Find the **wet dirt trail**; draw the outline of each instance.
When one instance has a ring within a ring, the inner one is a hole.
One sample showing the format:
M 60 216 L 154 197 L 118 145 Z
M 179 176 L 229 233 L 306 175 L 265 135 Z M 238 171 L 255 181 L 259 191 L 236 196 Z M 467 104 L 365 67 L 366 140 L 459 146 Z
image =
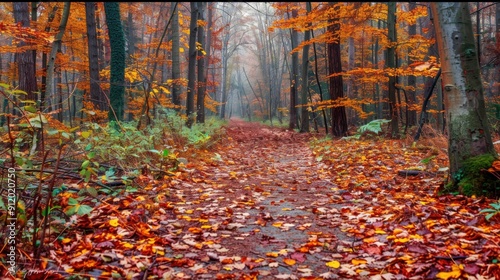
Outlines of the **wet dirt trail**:
M 168 255 L 181 258 L 186 256 L 199 260 L 194 267 L 175 267 L 172 276 L 202 279 L 297 279 L 303 277 L 314 277 L 335 278 L 332 267 L 325 265 L 336 258 L 342 257 L 337 253 L 351 247 L 354 241 L 340 230 L 341 217 L 340 212 L 342 204 L 332 203 L 331 196 L 339 194 L 328 171 L 328 167 L 315 159 L 309 146 L 310 134 L 300 134 L 295 132 L 232 119 L 227 128 L 227 139 L 213 158 L 202 166 L 197 165 L 195 169 L 189 170 L 191 181 L 179 182 L 172 195 L 182 199 L 186 204 L 177 204 L 174 210 L 181 222 L 172 220 L 169 225 L 178 228 L 189 228 L 191 232 L 184 235 L 178 245 L 174 245 Z M 194 246 L 203 249 L 183 255 L 181 250 L 187 250 Z

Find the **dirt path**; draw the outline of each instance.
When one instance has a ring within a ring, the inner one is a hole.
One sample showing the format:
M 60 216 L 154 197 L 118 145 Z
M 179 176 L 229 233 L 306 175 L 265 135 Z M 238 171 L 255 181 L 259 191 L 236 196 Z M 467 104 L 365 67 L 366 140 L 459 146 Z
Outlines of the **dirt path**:
M 208 164 L 191 172 L 191 182 L 181 182 L 176 189 L 176 195 L 186 201 L 185 205 L 175 207 L 179 213 L 191 213 L 187 219 L 202 219 L 195 222 L 187 222 L 181 226 L 192 228 L 200 227 L 206 229 L 186 238 L 205 245 L 203 249 L 196 253 L 199 260 L 206 260 L 195 270 L 184 267 L 176 267 L 174 275 L 201 278 L 225 278 L 258 277 L 258 279 L 284 279 L 298 277 L 330 275 L 331 269 L 325 264 L 333 259 L 332 255 L 338 252 L 339 247 L 349 246 L 354 242 L 339 230 L 340 217 L 339 210 L 343 205 L 329 203 L 335 187 L 326 171 L 327 167 L 316 160 L 308 146 L 309 135 L 302 134 L 233 119 L 227 129 L 229 139 L 218 152 L 219 156 Z M 174 256 L 180 253 L 174 250 L 169 253 Z

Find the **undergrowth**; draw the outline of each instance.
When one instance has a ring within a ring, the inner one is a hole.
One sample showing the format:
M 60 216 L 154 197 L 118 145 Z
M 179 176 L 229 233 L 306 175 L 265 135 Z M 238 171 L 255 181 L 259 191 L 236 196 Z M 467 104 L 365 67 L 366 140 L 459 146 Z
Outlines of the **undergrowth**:
M 45 238 L 43 233 L 47 231 L 62 232 L 76 220 L 75 218 L 90 213 L 94 208 L 108 198 L 146 190 L 137 179 L 142 176 L 162 180 L 181 172 L 194 154 L 190 151 L 201 149 L 206 150 L 219 141 L 224 134 L 224 121 L 209 117 L 204 124 L 196 123 L 190 128 L 186 127 L 184 118 L 175 111 L 167 110 L 149 126 L 140 130 L 136 129 L 137 122 L 123 122 L 115 126 L 90 122 L 84 124 L 80 127 L 70 128 L 54 119 L 49 115 L 19 107 L 20 116 L 5 115 L 6 125 L 0 128 L 0 210 L 0 239 L 7 240 L 11 233 L 6 226 L 11 213 L 15 213 L 17 220 L 16 236 L 11 236 L 16 242 L 18 250 L 39 260 L 43 255 Z M 15 203 L 7 196 L 15 192 Z

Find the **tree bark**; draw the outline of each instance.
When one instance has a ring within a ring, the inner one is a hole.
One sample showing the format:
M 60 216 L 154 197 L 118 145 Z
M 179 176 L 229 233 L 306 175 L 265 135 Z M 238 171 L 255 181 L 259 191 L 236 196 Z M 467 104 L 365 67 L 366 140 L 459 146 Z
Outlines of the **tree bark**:
M 416 102 L 416 76 L 411 74 L 408 78 L 408 89 L 407 91 L 409 104 L 407 104 L 407 108 L 417 103 Z M 408 110 L 408 121 L 407 126 L 415 126 L 417 123 L 417 112 L 414 110 L 410 110 L 406 109 Z M 416 23 L 412 24 L 408 27 L 408 34 L 410 38 L 416 35 Z M 409 2 L 409 10 L 411 11 L 416 8 L 416 2 Z M 409 57 L 408 65 L 411 65 L 414 61 Z M 410 53 L 411 49 L 407 51 Z
M 59 30 L 54 39 L 49 57 L 48 56 L 47 71 L 47 78 L 46 91 L 47 95 L 52 102 L 52 109 L 54 110 L 60 108 L 60 116 L 62 116 L 62 105 L 56 98 L 56 94 L 54 76 L 55 60 L 56 62 L 57 53 L 61 51 L 62 40 L 66 27 L 69 16 L 70 8 L 70 2 L 65 2 L 64 5 L 63 12 L 59 26 Z
M 328 65 L 330 78 L 329 79 L 330 83 L 329 84 L 330 99 L 333 101 L 340 99 L 344 97 L 343 86 L 341 58 L 340 45 L 340 37 L 339 33 L 340 29 L 340 24 L 337 19 L 333 19 L 328 28 L 328 30 L 335 39 L 334 42 L 328 43 L 327 47 L 328 49 Z M 348 128 L 346 111 L 344 106 L 336 106 L 331 109 L 332 127 L 332 136 L 339 137 L 347 136 L 347 132 Z M 329 2 L 338 12 L 339 7 L 335 7 L 336 2 Z
M 33 58 L 33 54 L 31 50 L 26 50 L 16 54 L 16 59 L 18 67 L 18 80 L 19 82 L 18 89 L 25 91 L 27 93 L 26 100 L 37 101 L 37 96 L 36 92 L 37 90 L 37 83 L 35 73 L 36 69 L 35 62 Z M 29 2 L 13 2 L 13 13 L 14 19 L 16 23 L 20 23 L 22 27 L 28 28 L 30 27 L 30 23 Z M 25 42 L 20 42 L 19 47 L 27 46 Z
M 204 106 L 206 86 L 205 64 L 206 60 L 206 52 L 204 55 L 204 50 L 211 47 L 206 44 L 205 39 L 205 30 L 203 26 L 199 26 L 198 29 L 198 42 L 201 44 L 198 53 L 198 70 L 197 75 L 198 75 L 197 98 L 197 112 L 196 119 L 198 123 L 205 123 L 205 106 Z M 205 20 L 204 14 L 207 6 L 207 2 L 200 2 L 198 14 L 199 14 L 199 20 Z
M 198 15 L 198 2 L 190 2 L 191 14 L 189 44 L 188 72 L 188 86 L 187 90 L 186 111 L 187 119 L 186 126 L 191 127 L 194 122 L 194 115 L 195 111 L 194 104 L 194 95 L 196 91 L 196 58 L 197 54 L 196 43 L 198 29 L 197 25 Z
M 103 95 L 104 93 L 101 89 L 99 83 L 100 78 L 99 73 L 99 55 L 97 34 L 96 25 L 96 17 L 95 12 L 96 6 L 96 2 L 85 2 L 85 8 L 87 31 L 88 50 L 89 68 L 90 90 L 90 100 L 94 106 L 95 109 L 102 110 L 106 110 L 106 99 Z
M 289 129 L 292 130 L 297 127 L 297 107 L 296 109 L 298 96 L 297 90 L 298 82 L 298 52 L 293 52 L 292 55 L 292 65 L 290 81 L 290 110 Z M 296 48 L 298 44 L 298 32 L 292 28 L 291 33 L 291 39 L 292 49 Z M 294 8 L 291 13 L 293 18 L 297 17 L 297 12 Z
M 180 46 L 179 23 L 179 19 L 178 2 L 173 2 L 174 7 L 172 21 L 172 78 L 173 82 L 172 89 L 172 102 L 175 106 L 175 110 L 179 111 L 181 104 L 180 98 L 181 90 L 181 85 L 179 81 L 181 72 L 180 67 Z
M 111 52 L 110 71 L 110 93 L 109 97 L 110 101 L 110 107 L 108 113 L 108 117 L 109 121 L 119 121 L 123 120 L 124 110 L 124 106 L 125 86 L 124 82 L 125 66 L 125 42 L 122 24 L 121 22 L 119 2 L 104 2 L 105 13 Z
M 309 79 L 308 75 L 309 63 L 309 44 L 306 44 L 303 48 L 302 60 L 301 83 L 301 125 L 300 132 L 309 132 L 310 128 L 309 121 L 309 115 L 308 106 L 305 105 L 308 103 Z M 310 30 L 306 30 L 304 36 L 304 42 L 310 41 Z M 307 13 L 309 13 L 311 9 L 311 3 L 306 1 Z
M 436 31 L 436 39 L 441 60 L 444 103 L 445 103 L 448 138 L 448 152 L 450 168 L 450 182 L 452 186 L 456 186 L 461 193 L 469 195 L 474 194 L 482 195 L 483 186 L 479 171 L 472 173 L 467 163 L 479 156 L 489 155 L 496 158 L 496 153 L 492 143 L 490 128 L 486 114 L 480 70 L 470 14 L 467 2 L 431 2 L 431 7 L 434 17 L 434 23 Z
M 390 45 L 387 50 L 386 67 L 391 71 L 395 70 L 396 66 L 395 55 L 395 51 L 396 49 L 394 45 L 396 42 L 396 2 L 387 2 L 388 10 L 388 18 L 387 22 L 388 30 L 388 39 Z M 399 132 L 398 109 L 396 97 L 396 77 L 394 72 L 393 74 L 389 74 L 388 89 L 389 107 L 389 111 L 391 122 L 391 138 L 399 138 Z

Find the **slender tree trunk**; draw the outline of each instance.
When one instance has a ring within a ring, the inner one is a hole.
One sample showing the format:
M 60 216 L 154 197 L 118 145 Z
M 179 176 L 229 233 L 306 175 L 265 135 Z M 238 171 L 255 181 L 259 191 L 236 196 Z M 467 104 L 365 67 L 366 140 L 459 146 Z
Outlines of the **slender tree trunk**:
M 328 28 L 329 33 L 335 38 L 335 41 L 327 44 L 328 52 L 328 61 L 330 80 L 329 88 L 330 98 L 333 101 L 344 98 L 343 86 L 341 58 L 340 43 L 340 37 L 339 33 L 340 29 L 340 24 L 337 19 L 333 19 L 333 21 Z M 332 135 L 336 137 L 342 137 L 347 135 L 348 127 L 345 106 L 336 106 L 331 109 L 332 127 Z M 330 2 L 330 5 L 335 6 L 336 2 Z M 333 8 L 338 12 L 339 7 Z
M 408 82 L 407 93 L 409 104 L 407 104 L 408 107 L 412 107 L 412 105 L 416 104 L 416 76 L 411 74 L 408 78 Z M 415 126 L 417 122 L 417 112 L 414 110 L 408 110 L 408 126 Z M 412 24 L 408 27 L 408 34 L 410 38 L 416 35 L 416 23 Z M 410 2 L 409 6 L 410 12 L 416 8 L 416 2 Z M 407 65 L 412 65 L 413 61 L 410 57 Z M 408 52 L 412 51 L 410 49 Z
M 48 56 L 47 72 L 47 76 L 46 93 L 50 100 L 53 100 L 53 104 L 52 109 L 56 109 L 58 107 L 61 109 L 58 114 L 60 121 L 62 118 L 62 105 L 59 100 L 56 99 L 56 91 L 55 86 L 54 71 L 57 53 L 61 51 L 62 40 L 66 27 L 69 16 L 71 2 L 65 2 L 64 5 L 63 12 L 59 26 L 59 30 L 54 39 L 49 57 Z
M 296 109 L 298 96 L 297 90 L 298 84 L 298 52 L 293 52 L 292 55 L 292 65 L 290 81 L 290 110 L 289 129 L 292 130 L 297 127 L 297 107 Z M 291 33 L 291 38 L 292 50 L 298 46 L 298 32 L 292 28 Z M 294 8 L 291 13 L 293 18 L 297 17 L 298 13 Z
M 470 13 L 467 2 L 432 2 L 431 7 L 434 17 L 434 23 L 436 31 L 436 39 L 441 60 L 444 102 L 445 101 L 447 129 L 449 142 L 448 153 L 450 163 L 451 185 L 457 187 L 460 192 L 467 195 L 483 195 L 488 185 L 484 183 L 481 170 L 472 170 L 473 166 L 484 165 L 479 168 L 487 169 L 487 160 L 490 165 L 496 155 L 492 142 L 489 123 L 486 114 L 482 83 L 478 58 Z M 479 157 L 485 157 L 480 164 L 478 160 L 471 165 L 471 161 Z
M 108 28 L 108 33 L 111 51 L 111 59 L 110 63 L 111 67 L 110 72 L 110 93 L 109 97 L 110 101 L 110 107 L 108 113 L 108 117 L 109 121 L 119 121 L 123 120 L 124 112 L 124 106 L 125 86 L 124 82 L 125 66 L 125 42 L 122 24 L 121 22 L 119 2 L 105 2 L 104 5 L 106 17 L 106 21 Z
M 18 67 L 18 78 L 19 84 L 18 89 L 25 91 L 27 93 L 26 100 L 30 100 L 37 101 L 37 96 L 36 92 L 37 90 L 37 83 L 35 74 L 36 68 L 35 62 L 33 59 L 33 54 L 31 50 L 27 50 L 16 54 L 16 60 Z M 30 23 L 29 2 L 13 2 L 13 11 L 14 19 L 16 23 L 20 23 L 22 27 L 30 27 Z M 26 45 L 26 43 L 21 41 L 18 46 L 21 47 Z
M 301 125 L 300 132 L 309 132 L 310 128 L 309 121 L 309 114 L 308 107 L 305 105 L 308 103 L 308 99 L 309 81 L 308 77 L 309 61 L 309 43 L 303 47 L 302 62 L 301 85 Z M 310 41 L 310 30 L 306 30 L 304 36 L 304 42 Z M 308 14 L 311 10 L 311 2 L 306 2 L 306 7 Z
M 190 2 L 191 14 L 189 44 L 188 74 L 188 84 L 186 106 L 186 111 L 187 119 L 186 126 L 191 127 L 194 122 L 194 115 L 195 111 L 194 104 L 194 95 L 196 91 L 196 58 L 197 54 L 196 43 L 198 29 L 197 25 L 198 15 L 198 2 Z
M 395 54 L 395 46 L 393 45 L 396 41 L 396 2 L 388 2 L 388 18 L 387 22 L 388 26 L 388 38 L 391 45 L 387 51 L 386 66 L 390 71 L 394 71 L 396 67 Z M 388 90 L 389 105 L 389 109 L 391 121 L 391 138 L 398 138 L 399 136 L 398 109 L 396 95 L 396 76 L 392 75 L 389 75 Z
M 174 7 L 172 21 L 172 78 L 173 82 L 172 89 L 172 102 L 175 106 L 175 110 L 179 110 L 181 105 L 180 97 L 181 91 L 181 85 L 179 81 L 181 77 L 180 74 L 181 70 L 180 69 L 180 46 L 179 23 L 179 19 L 178 2 L 173 2 Z
M 205 43 L 205 30 L 203 26 L 199 26 L 198 29 L 198 43 L 201 43 L 200 49 L 198 52 L 198 73 L 197 102 L 197 114 L 196 118 L 198 123 L 205 123 L 205 106 L 204 106 L 206 86 L 205 66 L 206 58 L 204 50 L 211 47 Z M 199 13 L 199 20 L 205 20 L 204 14 L 206 9 L 207 2 L 201 2 L 198 4 L 199 8 L 198 15 Z
M 45 107 L 46 100 L 45 99 L 46 94 L 47 74 L 47 53 L 43 51 L 42 56 L 42 69 L 44 73 L 41 78 L 40 99 L 40 111 L 43 111 Z M 55 5 L 50 13 L 49 12 L 47 23 L 51 23 L 54 19 L 59 6 Z M 50 29 L 50 24 L 47 24 L 47 26 L 45 29 L 46 32 L 49 32 L 51 28 Z
M 102 96 L 105 93 L 101 90 L 99 82 L 100 81 L 99 70 L 99 55 L 97 34 L 96 25 L 96 17 L 95 12 L 96 6 L 96 2 L 85 2 L 86 21 L 87 27 L 88 54 L 89 62 L 90 93 L 90 100 L 94 106 L 95 109 L 102 110 L 106 110 L 106 98 Z

